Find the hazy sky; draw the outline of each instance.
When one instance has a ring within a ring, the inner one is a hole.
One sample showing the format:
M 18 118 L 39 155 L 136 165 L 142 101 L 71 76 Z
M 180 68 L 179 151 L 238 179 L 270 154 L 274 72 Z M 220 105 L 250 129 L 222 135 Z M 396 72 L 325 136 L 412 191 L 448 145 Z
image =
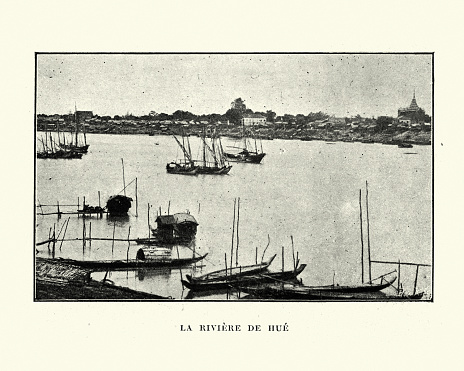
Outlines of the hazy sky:
M 254 111 L 274 110 L 278 115 L 315 112 L 321 111 L 338 116 L 350 116 L 358 114 L 367 117 L 385 115 L 397 116 L 397 108 L 409 106 L 415 88 L 417 104 L 431 115 L 432 93 L 432 55 L 342 54 L 155 54 L 148 55 L 122 54 L 39 54 L 37 58 L 37 113 L 53 114 L 73 111 L 75 103 L 78 110 L 90 110 L 99 115 L 146 114 L 153 110 L 170 114 L 177 110 L 189 111 L 195 114 L 225 113 L 234 99 L 240 97 L 245 100 L 246 106 Z

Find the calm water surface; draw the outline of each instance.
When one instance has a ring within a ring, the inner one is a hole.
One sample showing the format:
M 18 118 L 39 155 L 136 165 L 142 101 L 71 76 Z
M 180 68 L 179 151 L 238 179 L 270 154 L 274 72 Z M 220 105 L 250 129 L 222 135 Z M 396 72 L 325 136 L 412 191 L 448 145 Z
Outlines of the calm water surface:
M 332 284 L 353 284 L 361 282 L 361 252 L 358 190 L 362 189 L 364 244 L 367 248 L 365 181 L 369 183 L 369 212 L 371 256 L 373 260 L 397 261 L 432 264 L 432 159 L 431 146 L 415 146 L 411 150 L 378 144 L 344 143 L 329 144 L 321 141 L 295 141 L 283 140 L 263 141 L 263 148 L 267 155 L 260 165 L 232 163 L 233 168 L 227 176 L 199 175 L 195 177 L 167 174 L 164 166 L 182 153 L 171 136 L 136 136 L 88 134 L 87 140 L 90 145 L 89 153 L 80 160 L 37 160 L 36 195 L 40 204 L 76 204 L 85 198 L 87 204 L 98 205 L 98 191 L 103 207 L 110 196 L 123 190 L 121 158 L 124 158 L 126 193 L 134 199 L 128 218 L 93 217 L 85 219 L 87 234 L 91 231 L 92 237 L 112 237 L 114 227 L 116 239 L 129 237 L 148 237 L 148 217 L 152 226 L 161 207 L 161 213 L 189 212 L 200 222 L 194 248 L 200 254 L 209 253 L 205 261 L 193 268 L 113 272 L 107 276 L 118 285 L 177 299 L 189 299 L 188 290 L 183 290 L 180 279 L 184 274 L 201 274 L 224 267 L 225 253 L 230 260 L 235 197 L 240 199 L 240 215 L 238 260 L 240 265 L 253 264 L 257 253 L 259 261 L 270 238 L 265 258 L 278 254 L 270 270 L 282 269 L 282 247 L 284 247 L 284 267 L 289 270 L 293 265 L 291 235 L 301 263 L 306 263 L 308 268 L 299 276 L 306 285 Z M 95 241 L 83 247 L 82 241 L 65 241 L 60 250 L 58 244 L 55 256 L 85 260 L 134 258 L 139 246 L 134 243 L 103 241 Z M 44 216 L 36 217 L 36 241 L 46 240 L 53 225 L 59 231 L 68 217 Z M 65 238 L 82 237 L 84 219 L 71 215 Z M 416 267 L 401 267 L 401 278 L 405 291 L 412 293 Z M 431 268 L 420 268 L 417 286 L 419 290 L 431 293 Z M 391 265 L 372 264 L 372 278 L 397 268 Z M 173 247 L 172 256 L 191 257 L 193 253 L 188 247 Z M 197 137 L 191 137 L 192 152 L 199 159 L 200 142 Z M 38 247 L 38 256 L 51 256 L 46 244 Z M 202 296 L 195 299 L 225 299 L 225 295 Z M 135 203 L 135 178 L 137 182 L 138 208 Z M 62 207 L 62 211 L 75 211 L 76 207 Z M 96 279 L 102 278 L 105 273 L 93 273 Z M 50 207 L 43 207 L 44 212 L 57 210 Z M 365 274 L 367 278 L 367 251 L 366 247 Z M 234 144 L 225 138 L 222 145 Z

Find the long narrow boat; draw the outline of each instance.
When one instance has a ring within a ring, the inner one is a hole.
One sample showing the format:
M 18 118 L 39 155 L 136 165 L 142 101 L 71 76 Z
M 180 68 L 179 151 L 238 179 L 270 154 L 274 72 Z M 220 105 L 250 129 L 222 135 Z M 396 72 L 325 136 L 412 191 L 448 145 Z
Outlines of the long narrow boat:
M 275 282 L 276 280 L 283 281 L 289 281 L 291 280 L 296 281 L 296 277 L 306 268 L 306 264 L 302 264 L 297 269 L 289 271 L 279 272 L 266 272 L 249 275 L 228 277 L 221 280 L 212 279 L 202 280 L 196 280 L 192 281 L 189 275 L 186 280 L 181 280 L 182 284 L 187 288 L 194 291 L 213 290 L 227 288 L 238 288 L 242 286 L 252 286 L 268 282 Z
M 226 278 L 230 280 L 239 277 L 243 276 L 256 274 L 260 273 L 264 271 L 268 268 L 275 258 L 276 254 L 275 253 L 268 261 L 257 264 L 244 266 L 239 266 L 231 268 L 214 271 L 201 276 L 193 277 L 186 275 L 187 279 L 192 283 L 204 282 L 221 281 L 225 280 Z
M 89 269 L 93 271 L 107 271 L 142 268 L 175 267 L 180 267 L 193 264 L 200 261 L 205 258 L 207 254 L 206 254 L 192 258 L 181 258 L 177 259 L 173 258 L 165 258 L 153 260 L 140 260 L 136 259 L 122 260 L 108 260 L 86 261 L 70 259 L 49 259 L 47 260 L 53 260 L 71 265 Z
M 332 300 L 369 299 L 369 294 L 377 293 L 391 285 L 397 279 L 395 277 L 389 280 L 384 279 L 378 284 L 368 284 L 341 286 L 339 285 L 315 286 L 310 286 L 286 284 L 281 284 L 277 283 L 260 287 L 250 287 L 242 288 L 242 290 L 259 298 L 275 299 L 316 300 Z

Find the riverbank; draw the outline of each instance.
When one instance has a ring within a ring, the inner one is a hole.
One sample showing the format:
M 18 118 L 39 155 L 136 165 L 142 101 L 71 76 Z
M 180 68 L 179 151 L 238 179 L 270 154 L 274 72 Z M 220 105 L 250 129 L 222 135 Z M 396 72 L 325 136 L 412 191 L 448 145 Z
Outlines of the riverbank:
M 118 286 L 108 282 L 98 282 L 90 278 L 91 271 L 60 262 L 46 259 L 37 258 L 36 265 L 36 273 L 35 298 L 37 301 L 70 300 L 138 300 L 142 299 L 163 300 L 171 300 L 169 298 L 133 290 L 129 288 Z
M 355 130 L 346 129 L 340 130 L 312 129 L 297 127 L 292 128 L 266 127 L 260 127 L 255 130 L 256 137 L 268 140 L 279 139 L 290 140 L 313 141 L 378 143 L 384 144 L 397 145 L 400 143 L 406 143 L 420 145 L 431 145 L 431 131 L 413 129 L 399 128 L 391 129 L 383 131 Z M 203 136 L 203 127 L 191 125 L 189 126 L 173 125 L 168 128 L 157 126 L 112 125 L 108 127 L 99 127 L 89 126 L 86 133 L 105 134 L 130 135 L 164 135 L 181 134 L 193 136 Z M 235 138 L 241 138 L 241 128 L 237 126 L 220 125 L 215 127 L 217 133 L 224 137 Z M 45 132 L 44 128 L 39 127 L 38 131 Z

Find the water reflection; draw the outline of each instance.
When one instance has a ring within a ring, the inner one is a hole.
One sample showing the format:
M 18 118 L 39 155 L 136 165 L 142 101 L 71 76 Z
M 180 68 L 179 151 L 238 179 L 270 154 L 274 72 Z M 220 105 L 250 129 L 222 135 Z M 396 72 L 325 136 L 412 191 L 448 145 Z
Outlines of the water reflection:
M 128 215 L 113 215 L 107 214 L 107 224 L 110 226 L 123 227 L 127 226 L 130 220 L 130 216 Z

